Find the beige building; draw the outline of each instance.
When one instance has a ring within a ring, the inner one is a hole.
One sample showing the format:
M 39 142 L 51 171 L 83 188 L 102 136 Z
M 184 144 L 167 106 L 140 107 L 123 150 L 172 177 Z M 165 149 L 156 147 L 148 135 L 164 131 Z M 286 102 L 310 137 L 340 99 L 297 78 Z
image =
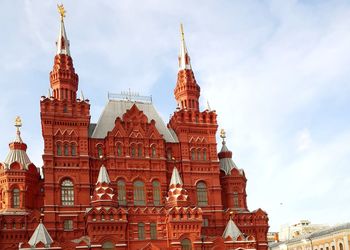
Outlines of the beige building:
M 289 240 L 271 243 L 269 245 L 270 250 L 349 250 L 350 228 L 350 223 L 347 223 L 321 230 L 311 233 L 302 235 Z
M 321 224 L 313 224 L 308 220 L 301 220 L 297 223 L 292 225 L 285 225 L 281 226 L 278 237 L 280 241 L 284 241 L 299 237 L 300 236 L 306 234 L 308 234 L 324 229 L 331 227 L 329 225 Z

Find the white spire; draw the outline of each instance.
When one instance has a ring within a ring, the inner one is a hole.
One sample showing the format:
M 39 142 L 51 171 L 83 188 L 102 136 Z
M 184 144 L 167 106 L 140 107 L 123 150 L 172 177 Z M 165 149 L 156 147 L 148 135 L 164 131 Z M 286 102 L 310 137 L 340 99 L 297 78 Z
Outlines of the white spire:
M 188 53 L 185 42 L 184 36 L 183 25 L 181 24 L 180 23 L 181 41 L 180 49 L 179 62 L 179 69 L 182 70 L 187 69 L 191 69 L 190 58 L 188 54 Z
M 178 171 L 178 170 L 175 166 L 173 169 L 171 180 L 169 186 L 174 185 L 176 186 L 178 184 L 183 185 L 183 183 Z
M 228 222 L 224 232 L 222 236 L 225 240 L 228 236 L 232 237 L 230 238 L 235 241 L 241 235 L 242 235 L 241 231 L 239 229 L 233 221 L 231 217 Z
M 100 169 L 98 177 L 96 184 L 99 183 L 105 183 L 109 184 L 110 182 L 109 176 L 105 166 L 103 164 L 100 168 Z
M 208 99 L 207 101 L 207 105 L 206 109 L 209 111 L 211 111 L 211 109 Z
M 50 245 L 53 241 L 50 235 L 44 225 L 44 223 L 43 225 L 40 219 L 40 222 L 36 229 L 35 230 L 32 236 L 28 242 L 31 247 L 35 247 L 39 242 L 42 242 L 45 246 L 46 247 L 50 247 Z
M 65 11 L 63 5 L 58 5 L 58 9 L 60 13 L 61 17 L 61 22 L 58 39 L 56 45 L 57 43 L 57 50 L 56 54 L 64 54 L 70 56 L 69 43 L 69 41 L 67 37 L 64 23 Z

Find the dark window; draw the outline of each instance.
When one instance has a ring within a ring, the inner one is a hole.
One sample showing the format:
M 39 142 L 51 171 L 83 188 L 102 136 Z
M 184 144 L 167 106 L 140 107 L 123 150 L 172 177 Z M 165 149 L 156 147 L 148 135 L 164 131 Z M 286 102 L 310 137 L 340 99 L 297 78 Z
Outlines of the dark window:
M 114 250 L 115 248 L 114 244 L 111 242 L 105 242 L 104 244 L 103 242 L 102 249 L 103 250 Z
M 122 148 L 120 144 L 118 144 L 117 149 L 117 156 L 122 156 Z
M 154 204 L 155 206 L 160 205 L 160 199 L 161 201 L 160 192 L 160 185 L 159 181 L 154 181 L 152 182 L 153 192 L 153 198 Z
M 118 180 L 117 184 L 118 188 L 118 199 L 119 205 L 124 205 L 125 207 L 126 203 L 126 192 L 125 181 L 123 180 Z
M 56 145 L 57 149 L 57 155 L 60 156 L 62 155 L 62 152 L 61 145 L 59 144 Z
M 184 250 L 190 250 L 192 249 L 191 245 L 191 241 L 188 239 L 183 239 L 181 242 L 181 249 Z
M 71 146 L 71 155 L 74 156 L 76 155 L 76 146 L 77 145 L 73 144 Z
M 157 224 L 155 222 L 151 222 L 150 225 L 150 234 L 151 240 L 153 240 L 157 239 Z
M 198 182 L 197 187 L 196 185 L 197 193 L 197 200 L 198 206 L 204 206 L 208 205 L 207 192 L 207 187 L 205 183 L 203 182 Z
M 203 150 L 203 160 L 206 161 L 207 159 L 207 154 L 206 150 Z
M 151 152 L 152 157 L 156 157 L 156 150 L 155 146 L 152 146 L 151 150 L 152 154 Z
M 202 227 L 208 227 L 209 225 L 209 223 L 208 218 L 203 218 Z
M 239 193 L 235 192 L 233 194 L 234 203 L 234 207 L 237 208 L 239 207 L 239 199 L 238 194 Z
M 195 156 L 196 154 L 194 149 L 192 150 L 191 151 L 191 160 L 195 160 Z
M 144 183 L 141 181 L 135 181 L 134 184 L 134 205 L 137 205 L 142 206 L 146 205 L 145 198 Z
M 131 148 L 131 156 L 134 157 L 135 157 L 136 153 L 135 147 L 133 145 Z
M 69 155 L 69 148 L 68 144 L 65 144 L 64 147 L 64 155 L 67 156 Z
M 70 206 L 74 205 L 74 187 L 72 181 L 68 180 L 64 180 L 61 185 L 61 197 L 62 205 L 66 206 Z
M 142 147 L 140 144 L 138 147 L 138 157 L 142 157 Z
M 13 198 L 12 196 L 13 202 L 13 208 L 19 208 L 20 206 L 20 190 L 18 188 L 14 188 L 16 189 L 13 189 L 13 194 L 12 192 Z
M 98 156 L 99 158 L 103 157 L 103 150 L 101 145 L 98 145 L 97 149 L 98 151 Z
M 339 250 L 343 250 L 343 244 L 341 243 L 339 243 Z
M 69 231 L 73 230 L 73 220 L 64 220 L 64 231 Z
M 201 153 L 199 149 L 197 152 L 197 160 L 201 160 Z
M 145 238 L 144 223 L 138 223 L 138 239 L 140 240 L 144 240 Z

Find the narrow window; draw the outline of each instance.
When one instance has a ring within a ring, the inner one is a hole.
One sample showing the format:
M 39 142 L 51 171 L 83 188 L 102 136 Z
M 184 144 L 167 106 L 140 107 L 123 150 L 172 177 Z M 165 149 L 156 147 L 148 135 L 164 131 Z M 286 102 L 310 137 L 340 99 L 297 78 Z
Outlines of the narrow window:
M 343 250 L 343 244 L 341 243 L 339 243 L 339 250 Z
M 100 159 L 103 155 L 103 150 L 101 145 L 98 145 L 97 149 L 98 151 L 98 156 Z
M 150 236 L 151 240 L 156 240 L 157 238 L 157 224 L 155 222 L 151 222 L 150 225 Z
M 208 218 L 203 218 L 202 227 L 208 227 L 209 225 L 209 223 Z
M 114 250 L 115 248 L 114 244 L 111 242 L 105 242 L 104 244 L 103 242 L 102 249 L 103 250 Z
M 190 250 L 192 249 L 191 245 L 191 241 L 188 239 L 183 239 L 181 242 L 181 249 L 184 250 Z
M 154 181 L 152 182 L 153 192 L 153 197 L 154 205 L 156 206 L 160 205 L 160 199 L 161 201 L 160 194 L 160 185 L 159 181 Z
M 141 181 L 137 181 L 135 182 L 134 183 L 134 205 L 137 205 L 142 206 L 146 205 L 145 198 L 144 183 Z
M 68 144 L 65 144 L 64 147 L 64 155 L 67 156 L 69 155 L 69 148 Z
M 198 206 L 206 206 L 208 205 L 207 192 L 207 187 L 205 183 L 203 182 L 198 182 L 196 189 L 197 189 L 197 200 Z
M 73 144 L 71 146 L 71 154 L 72 156 L 76 156 L 76 146 L 77 145 Z
M 140 144 L 138 147 L 138 157 L 142 157 L 142 147 Z
M 118 190 L 118 199 L 119 205 L 121 205 L 125 206 L 126 204 L 126 194 L 125 181 L 123 180 L 118 180 L 117 184 Z
M 201 160 L 201 153 L 199 149 L 197 152 L 197 160 Z
M 335 246 L 332 246 L 332 250 L 335 250 Z
M 233 194 L 234 203 L 234 207 L 237 208 L 239 207 L 239 199 L 238 194 L 239 193 L 235 192 Z
M 61 145 L 59 144 L 56 145 L 57 151 L 57 155 L 60 156 L 62 155 L 62 152 Z
M 135 147 L 134 144 L 131 148 L 131 156 L 134 157 L 135 157 L 136 153 Z
M 122 148 L 120 144 L 118 144 L 117 149 L 117 156 L 120 156 L 118 157 L 122 156 Z
M 74 187 L 72 181 L 68 180 L 64 180 L 61 185 L 61 201 L 63 206 L 70 206 L 74 205 Z
M 63 112 L 66 113 L 68 112 L 67 105 L 65 104 L 63 108 Z
M 64 220 L 64 231 L 72 231 L 73 229 L 73 220 Z
M 206 161 L 207 159 L 207 154 L 206 150 L 203 150 L 203 160 Z
M 195 160 L 195 151 L 193 148 L 191 151 L 191 160 Z
M 18 188 L 14 188 L 16 189 L 13 189 L 13 193 L 12 196 L 13 194 L 12 200 L 13 198 L 13 208 L 19 208 L 20 206 L 20 190 Z
M 139 240 L 143 240 L 145 239 L 144 224 L 145 223 L 138 223 L 138 238 Z
M 151 152 L 153 153 L 151 153 L 152 157 L 156 157 L 156 150 L 155 146 L 152 146 Z

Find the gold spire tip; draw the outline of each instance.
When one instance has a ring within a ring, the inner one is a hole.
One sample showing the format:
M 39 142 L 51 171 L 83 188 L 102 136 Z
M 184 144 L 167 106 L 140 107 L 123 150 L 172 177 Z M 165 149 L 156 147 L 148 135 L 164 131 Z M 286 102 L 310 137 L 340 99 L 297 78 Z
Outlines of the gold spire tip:
M 20 116 L 17 116 L 15 119 L 15 127 L 19 128 L 20 127 L 22 126 L 22 122 Z
M 226 133 L 224 129 L 221 129 L 220 133 L 220 137 L 224 140 L 226 137 Z
M 181 37 L 183 41 L 184 39 L 184 32 L 183 25 L 184 24 L 180 23 L 180 27 Z
M 66 12 L 64 8 L 63 4 L 59 4 L 61 5 L 57 5 L 58 11 L 60 14 L 62 21 L 66 15 Z

